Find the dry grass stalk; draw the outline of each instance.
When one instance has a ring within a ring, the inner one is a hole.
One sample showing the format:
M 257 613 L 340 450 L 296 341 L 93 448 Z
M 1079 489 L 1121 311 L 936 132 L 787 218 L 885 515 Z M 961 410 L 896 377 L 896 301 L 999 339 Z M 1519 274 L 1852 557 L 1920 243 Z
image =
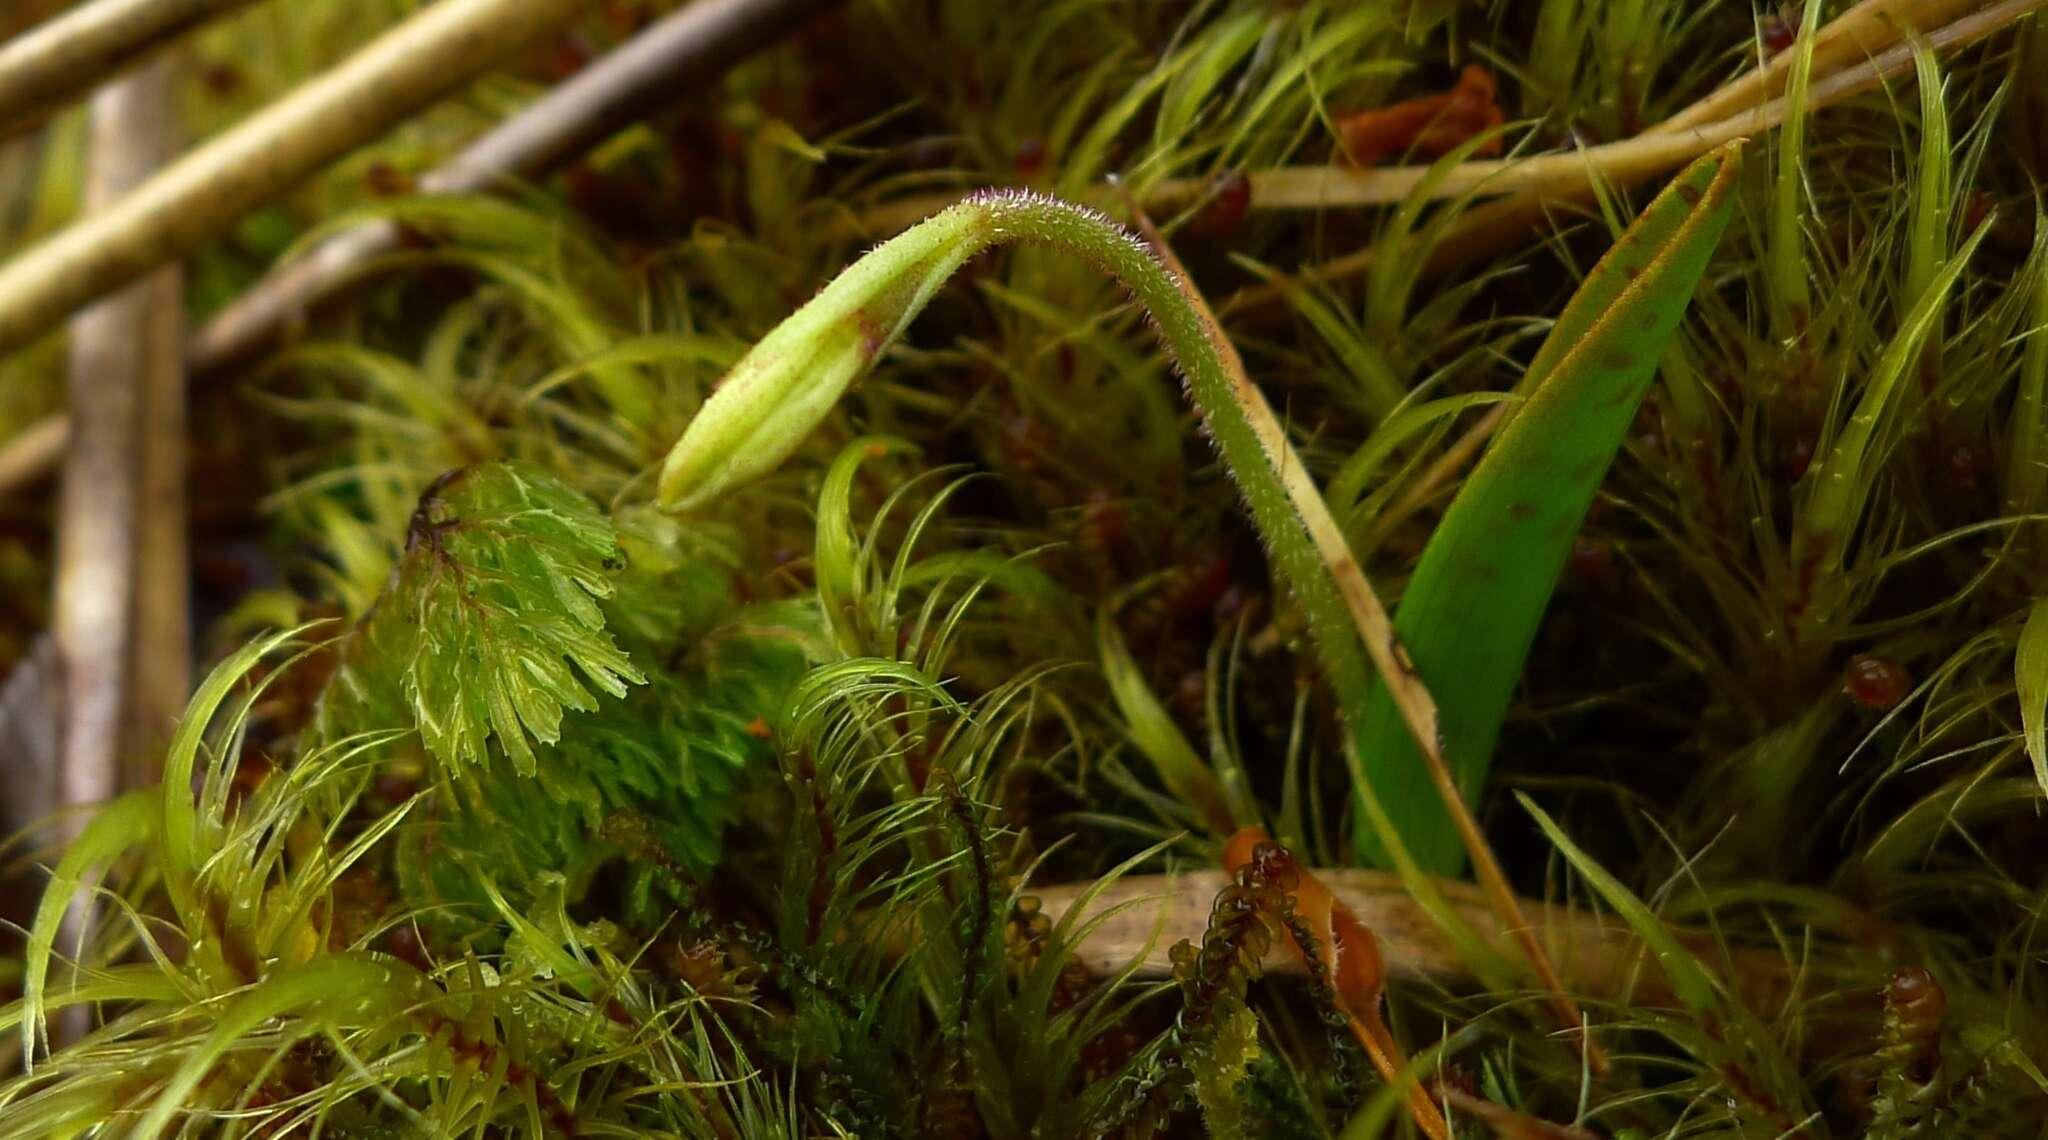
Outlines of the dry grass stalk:
M 1577 150 L 1514 158 L 1472 160 L 1458 164 L 1427 187 L 1431 198 L 1446 199 L 1475 194 L 1535 194 L 1555 202 L 1583 192 L 1595 180 L 1627 186 L 1669 172 L 1724 143 L 1775 128 L 1791 113 L 1790 99 L 1783 95 L 1745 105 L 1722 118 L 1698 122 L 1697 107 L 1730 103 L 1724 92 L 1755 98 L 1770 90 L 1770 84 L 1738 80 L 1667 122 L 1631 138 Z M 1340 166 L 1286 167 L 1249 174 L 1252 204 L 1261 210 L 1316 209 L 1395 204 L 1408 199 L 1433 174 L 1430 166 L 1407 165 L 1363 170 Z M 1879 48 L 1877 31 L 1855 11 L 1829 24 L 1835 49 L 1822 59 L 1817 35 L 1815 69 L 1807 112 L 1873 89 L 1887 79 L 1911 71 L 1914 56 L 1893 24 L 1888 42 Z M 1953 49 L 2007 26 L 2048 0 L 2006 0 L 1977 9 L 1925 33 L 1936 49 Z M 1161 184 L 1147 198 L 1148 207 L 1167 208 L 1195 200 L 1208 185 L 1202 180 L 1178 180 Z M 1844 23 L 1859 33 L 1848 47 Z M 1774 75 L 1783 70 L 1774 66 L 1750 75 Z M 1957 6 L 1950 0 L 1930 7 L 1946 10 Z
M 1897 45 L 1903 28 L 1925 34 L 1986 7 L 1985 0 L 1864 0 L 1817 30 L 1812 53 L 1812 74 L 1818 76 L 1856 65 Z M 1782 95 L 1797 54 L 1787 50 L 1771 57 L 1762 66 L 1723 86 L 1645 133 L 1670 133 L 1720 121 Z

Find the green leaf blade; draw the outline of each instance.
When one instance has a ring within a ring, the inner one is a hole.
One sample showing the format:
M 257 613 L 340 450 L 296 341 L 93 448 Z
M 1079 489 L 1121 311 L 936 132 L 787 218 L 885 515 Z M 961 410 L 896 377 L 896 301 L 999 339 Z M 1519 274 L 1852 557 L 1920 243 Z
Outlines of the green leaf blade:
M 1730 216 L 1738 153 L 1731 145 L 1700 159 L 1658 196 L 1588 276 L 1531 364 L 1530 392 L 1472 473 L 1426 548 L 1395 618 L 1395 628 L 1440 707 L 1446 753 L 1468 800 L 1483 782 L 1506 708 L 1567 553 Z M 1466 859 L 1459 838 L 1385 684 L 1377 679 L 1357 731 L 1365 771 L 1420 865 L 1435 874 L 1456 874 Z M 1368 827 L 1356 836 L 1363 856 L 1383 865 L 1387 853 Z

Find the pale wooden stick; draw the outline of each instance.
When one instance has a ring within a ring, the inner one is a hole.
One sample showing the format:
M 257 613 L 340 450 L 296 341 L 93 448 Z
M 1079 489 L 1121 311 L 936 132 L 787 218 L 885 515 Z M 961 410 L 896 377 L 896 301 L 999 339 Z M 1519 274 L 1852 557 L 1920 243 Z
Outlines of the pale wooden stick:
M 565 22 L 593 0 L 439 0 L 343 62 L 195 150 L 106 208 L 93 212 L 0 268 L 0 353 L 16 349 L 90 301 L 182 256 L 327 164 L 467 82 L 513 50 Z
M 65 681 L 60 796 L 65 805 L 93 804 L 109 799 L 126 784 L 119 767 L 130 711 L 129 662 L 132 645 L 144 391 L 161 386 L 163 371 L 178 383 L 180 290 L 176 270 L 163 270 L 81 312 L 72 324 L 68 398 L 77 428 L 66 458 L 57 532 L 54 629 Z M 84 212 L 102 209 L 149 176 L 170 153 L 171 67 L 161 59 L 101 91 L 93 100 Z
M 142 56 L 215 17 L 249 4 L 253 0 L 90 0 L 0 45 L 0 135 L 51 111 Z
M 149 291 L 151 303 L 135 331 L 139 371 L 139 422 L 136 429 L 134 551 L 136 572 L 132 600 L 127 709 L 124 715 L 122 745 L 134 780 L 146 784 L 160 780 L 159 758 L 191 696 L 193 662 L 189 605 L 191 577 L 187 522 L 187 381 L 184 359 L 186 331 L 180 270 L 166 266 L 130 288 Z M 176 104 L 170 84 L 165 84 L 162 117 Z
M 142 745 L 166 733 L 187 693 L 182 472 L 182 289 L 178 270 L 166 266 L 83 311 L 71 322 L 69 396 L 78 427 L 66 460 L 58 523 L 53 627 L 63 685 L 57 788 L 60 809 L 96 805 L 153 779 Z M 175 151 L 175 60 L 161 56 L 100 91 L 93 100 L 84 209 L 99 210 L 151 176 Z M 65 919 L 67 939 L 80 937 L 89 919 L 89 894 L 80 892 Z M 57 1036 L 74 1039 L 88 1027 L 82 1011 L 59 1020 Z M 63 817 L 67 839 L 85 816 Z M 138 607 L 144 598 L 154 610 L 145 620 Z M 166 620 L 178 623 L 174 639 Z

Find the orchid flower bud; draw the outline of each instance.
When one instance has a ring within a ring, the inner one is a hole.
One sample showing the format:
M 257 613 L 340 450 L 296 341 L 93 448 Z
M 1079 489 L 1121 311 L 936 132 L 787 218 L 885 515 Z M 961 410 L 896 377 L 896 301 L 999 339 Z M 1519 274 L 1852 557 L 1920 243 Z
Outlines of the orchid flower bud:
M 681 512 L 697 509 L 776 469 L 826 416 L 831 408 L 894 342 L 947 278 L 994 237 L 994 227 L 984 204 L 972 199 L 938 214 L 869 252 L 757 343 L 728 373 L 668 454 L 656 489 L 661 508 Z

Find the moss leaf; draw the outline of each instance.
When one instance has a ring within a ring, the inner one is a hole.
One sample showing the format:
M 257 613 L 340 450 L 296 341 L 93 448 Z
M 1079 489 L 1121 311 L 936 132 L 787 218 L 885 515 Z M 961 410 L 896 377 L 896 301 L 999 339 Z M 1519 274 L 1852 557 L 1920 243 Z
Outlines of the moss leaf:
M 583 495 L 551 475 L 514 463 L 491 463 L 447 475 L 424 495 L 413 520 L 405 555 L 351 657 L 345 691 L 360 697 L 329 731 L 392 728 L 391 720 L 409 713 L 433 757 L 459 772 L 481 767 L 488 761 L 487 741 L 494 736 L 521 775 L 531 775 L 537 767 L 533 743 L 555 744 L 566 712 L 595 709 L 593 688 L 617 697 L 645 679 L 609 634 L 598 600 L 613 594 L 612 574 L 622 563 L 614 524 Z

